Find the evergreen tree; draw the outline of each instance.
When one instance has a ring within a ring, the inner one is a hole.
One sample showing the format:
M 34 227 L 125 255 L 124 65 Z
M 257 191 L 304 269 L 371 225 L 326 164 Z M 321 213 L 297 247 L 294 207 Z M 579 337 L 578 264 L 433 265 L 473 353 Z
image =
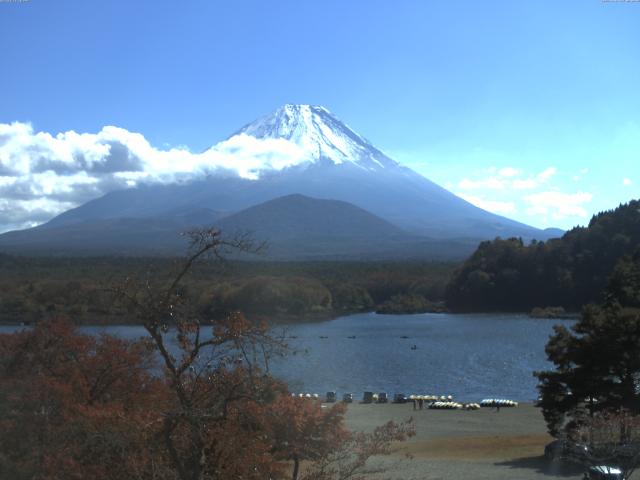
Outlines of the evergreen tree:
M 600 306 L 591 305 L 584 308 L 581 320 L 569 329 L 563 326 L 557 326 L 546 347 L 548 358 L 555 366 L 554 370 L 535 373 L 540 382 L 539 389 L 541 396 L 540 404 L 550 433 L 556 436 L 563 432 L 570 433 L 590 418 L 602 413 L 609 413 L 624 410 L 633 415 L 640 415 L 640 301 L 640 250 L 631 257 L 624 257 L 615 268 L 605 294 L 606 302 Z

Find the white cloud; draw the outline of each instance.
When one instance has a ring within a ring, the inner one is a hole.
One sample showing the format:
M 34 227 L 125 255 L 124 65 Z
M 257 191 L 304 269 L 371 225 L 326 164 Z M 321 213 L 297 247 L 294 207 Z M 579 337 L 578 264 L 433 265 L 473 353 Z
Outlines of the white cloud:
M 467 178 L 464 178 L 459 182 L 458 187 L 462 189 L 468 190 L 487 189 L 492 189 L 492 190 L 505 188 L 507 186 L 507 182 L 500 178 L 494 177 L 486 177 L 488 178 L 477 180 L 471 180 Z
M 534 178 L 529 178 L 525 179 L 514 179 L 511 185 L 513 189 L 520 190 L 525 190 L 534 189 L 539 186 L 539 181 Z
M 37 196 L 50 196 L 57 195 L 72 194 L 77 187 L 83 185 L 92 185 L 98 183 L 99 179 L 88 175 L 87 172 L 80 172 L 69 175 L 59 175 L 50 169 L 44 172 L 34 174 L 29 177 L 30 181 L 31 192 Z
M 506 167 L 499 170 L 498 175 L 502 177 L 511 178 L 519 175 L 520 171 L 519 170 L 512 167 Z
M 584 176 L 588 174 L 589 173 L 589 169 L 587 168 L 583 168 L 579 170 L 578 174 L 576 174 L 572 176 L 572 180 L 575 182 L 578 182 L 582 180 Z
M 624 178 L 622 183 L 623 183 L 624 186 L 629 186 L 633 183 L 632 182 L 629 178 Z
M 590 210 L 587 205 L 593 200 L 593 194 L 584 191 L 572 192 L 567 190 L 568 181 L 580 181 L 589 171 L 586 167 L 576 171 L 574 175 L 568 174 L 563 179 L 556 166 L 547 166 L 532 170 L 507 166 L 509 167 L 491 167 L 479 172 L 472 173 L 462 179 L 457 186 L 458 196 L 481 208 L 499 214 L 516 217 L 521 221 L 535 225 L 565 225 L 588 218 Z
M 543 183 L 550 179 L 553 175 L 555 175 L 557 171 L 555 167 L 548 167 L 537 175 L 537 179 L 538 179 L 540 183 Z
M 229 170 L 235 171 L 243 178 L 257 179 L 261 171 L 270 170 L 279 170 L 299 164 L 307 160 L 307 155 L 303 149 L 295 144 L 284 139 L 258 139 L 244 134 L 240 134 L 218 144 L 213 149 L 208 151 L 210 164 Z
M 506 201 L 489 200 L 475 196 L 463 193 L 457 193 L 458 196 L 480 208 L 498 214 L 506 215 L 515 213 L 516 209 L 515 203 Z
M 567 193 L 556 191 L 547 191 L 529 195 L 524 197 L 524 201 L 528 204 L 526 211 L 528 215 L 535 215 L 550 216 L 555 220 L 561 220 L 567 217 L 575 217 L 586 218 L 588 214 L 582 205 L 592 200 L 592 194 L 587 192 Z
M 531 190 L 539 187 L 546 183 L 555 175 L 557 171 L 555 167 L 549 167 L 539 173 L 525 176 L 522 171 L 512 167 L 505 167 L 498 170 L 494 166 L 485 171 L 490 175 L 477 179 L 463 178 L 458 184 L 459 188 L 465 190 L 480 190 L 484 189 L 497 190 L 506 190 L 510 189 L 521 190 Z
M 264 171 L 279 170 L 310 160 L 301 148 L 285 139 L 270 139 L 260 140 L 243 134 L 235 136 L 202 153 L 193 153 L 183 147 L 178 148 L 158 149 L 150 145 L 143 135 L 108 125 L 95 134 L 70 131 L 54 135 L 44 132 L 36 132 L 29 123 L 0 124 L 0 231 L 29 226 L 45 221 L 55 215 L 114 189 L 134 186 L 142 182 L 159 182 L 166 183 L 194 178 L 215 171 L 219 171 L 249 179 L 256 179 Z

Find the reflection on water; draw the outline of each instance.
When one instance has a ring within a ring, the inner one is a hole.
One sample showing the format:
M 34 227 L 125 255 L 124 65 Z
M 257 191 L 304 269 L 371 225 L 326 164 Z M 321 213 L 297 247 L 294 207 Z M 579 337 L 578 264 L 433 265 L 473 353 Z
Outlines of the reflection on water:
M 503 397 L 529 402 L 537 397 L 536 380 L 532 375 L 532 371 L 548 368 L 544 348 L 553 326 L 561 321 L 532 319 L 521 315 L 469 314 L 380 315 L 367 313 L 343 317 L 329 321 L 288 326 L 286 332 L 290 346 L 301 352 L 276 361 L 271 366 L 272 372 L 289 383 L 291 391 L 323 394 L 329 390 L 355 393 L 358 399 L 365 390 L 377 391 L 452 395 L 461 400 L 479 400 L 485 397 Z M 114 326 L 110 327 L 83 327 L 84 331 L 96 333 L 105 331 L 126 338 L 136 338 L 145 334 L 142 327 Z M 14 327 L 0 327 L 1 333 Z

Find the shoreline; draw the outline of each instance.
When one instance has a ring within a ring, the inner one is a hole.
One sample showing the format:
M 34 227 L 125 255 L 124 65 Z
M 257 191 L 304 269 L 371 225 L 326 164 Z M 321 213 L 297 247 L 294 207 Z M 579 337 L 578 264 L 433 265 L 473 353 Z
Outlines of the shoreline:
M 367 311 L 347 311 L 327 313 L 316 313 L 294 318 L 288 315 L 278 315 L 268 318 L 258 315 L 247 315 L 247 318 L 257 321 L 266 320 L 270 326 L 279 326 L 296 325 L 310 323 L 319 323 L 353 315 L 366 314 L 402 316 L 409 316 L 430 314 L 437 315 L 510 315 L 525 316 L 533 320 L 548 321 L 548 320 L 563 321 L 578 320 L 581 315 L 579 312 L 570 312 L 560 317 L 536 317 L 531 315 L 530 312 L 504 311 L 487 312 L 483 311 L 459 311 L 408 313 L 381 313 L 375 310 Z M 113 323 L 106 321 L 90 323 L 80 322 L 73 323 L 79 327 L 139 327 L 143 325 L 135 323 Z M 0 327 L 29 327 L 45 319 L 27 321 L 27 322 L 22 321 L 0 320 Z

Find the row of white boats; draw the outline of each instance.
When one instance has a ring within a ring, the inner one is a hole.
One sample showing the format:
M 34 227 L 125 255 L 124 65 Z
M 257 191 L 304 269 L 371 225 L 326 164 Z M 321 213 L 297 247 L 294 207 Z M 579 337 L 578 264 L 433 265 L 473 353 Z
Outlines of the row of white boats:
M 428 404 L 428 409 L 438 409 L 461 410 L 478 410 L 482 407 L 477 403 L 470 403 L 448 402 L 436 401 Z
M 420 405 L 426 404 L 427 408 L 434 409 L 453 409 L 476 410 L 482 407 L 491 407 L 496 408 L 507 407 L 517 407 L 519 402 L 502 398 L 488 398 L 484 399 L 479 403 L 463 403 L 454 401 L 452 395 L 416 395 L 414 394 L 407 396 L 401 393 L 396 393 L 391 401 L 394 403 L 420 403 Z M 366 390 L 360 403 L 389 403 L 389 398 L 386 392 L 374 393 Z M 313 393 L 291 393 L 291 397 L 296 397 L 317 400 L 321 400 L 320 394 Z M 329 391 L 322 400 L 323 402 L 332 403 L 337 401 L 337 394 L 333 391 Z M 352 393 L 344 393 L 341 400 L 346 403 L 352 403 L 354 398 Z
M 518 407 L 518 402 L 506 399 L 497 399 L 491 398 L 489 399 L 484 399 L 479 403 L 483 407 Z

